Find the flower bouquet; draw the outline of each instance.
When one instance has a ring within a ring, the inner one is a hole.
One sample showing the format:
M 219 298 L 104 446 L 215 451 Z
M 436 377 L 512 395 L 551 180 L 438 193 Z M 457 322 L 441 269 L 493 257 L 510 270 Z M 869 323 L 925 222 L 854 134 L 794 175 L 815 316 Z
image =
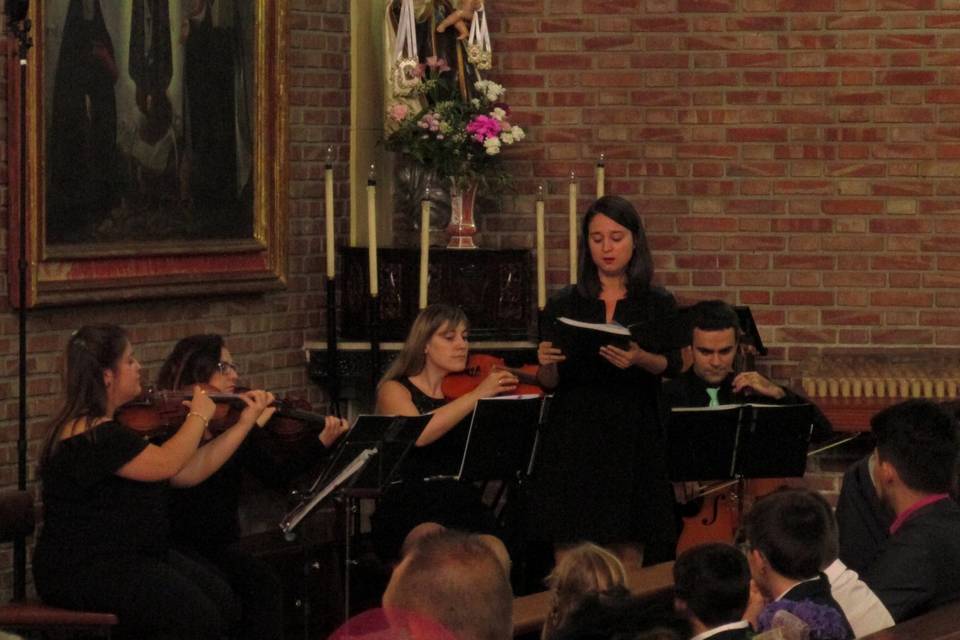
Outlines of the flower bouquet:
M 471 235 L 476 231 L 472 219 L 474 197 L 477 190 L 500 193 L 509 186 L 511 175 L 505 168 L 500 154 L 502 149 L 524 139 L 525 133 L 521 127 L 510 122 L 510 107 L 501 100 L 505 90 L 500 84 L 487 80 L 476 80 L 465 98 L 454 84 L 448 81 L 450 68 L 444 58 L 428 57 L 425 64 L 418 66 L 414 73 L 421 81 L 414 86 L 413 93 L 418 100 L 397 100 L 387 105 L 385 148 L 398 153 L 425 174 L 434 178 L 451 189 L 451 227 L 467 225 L 466 235 Z M 462 245 L 452 240 L 450 246 L 473 246 L 468 237 Z M 448 227 L 454 238 L 459 233 Z

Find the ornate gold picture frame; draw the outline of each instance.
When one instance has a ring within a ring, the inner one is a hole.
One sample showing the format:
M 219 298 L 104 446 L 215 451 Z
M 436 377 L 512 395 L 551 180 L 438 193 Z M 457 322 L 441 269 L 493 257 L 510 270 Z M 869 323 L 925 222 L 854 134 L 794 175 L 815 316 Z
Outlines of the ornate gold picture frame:
M 13 50 L 8 55 L 8 161 L 10 172 L 9 292 L 13 305 L 18 304 L 17 280 L 20 185 L 25 170 L 28 281 L 27 306 L 36 306 L 216 293 L 267 291 L 285 286 L 287 169 L 286 0 L 253 3 L 246 0 L 130 0 L 44 0 L 30 4 L 34 47 L 29 50 L 26 86 L 26 167 L 20 163 L 20 69 Z

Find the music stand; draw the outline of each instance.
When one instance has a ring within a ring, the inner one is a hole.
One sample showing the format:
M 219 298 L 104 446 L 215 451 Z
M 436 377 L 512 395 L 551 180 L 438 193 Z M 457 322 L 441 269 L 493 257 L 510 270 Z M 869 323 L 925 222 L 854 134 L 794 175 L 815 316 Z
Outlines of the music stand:
M 310 513 L 334 492 L 343 498 L 345 511 L 344 520 L 345 531 L 344 550 L 344 599 L 345 621 L 350 616 L 350 604 L 351 538 L 354 526 L 354 516 L 359 517 L 357 500 L 365 496 L 359 492 L 364 491 L 369 495 L 378 495 L 388 483 L 432 416 L 427 414 L 418 416 L 385 416 L 359 415 L 349 432 L 343 436 L 334 456 L 311 486 L 307 497 L 285 516 L 279 525 L 287 539 L 292 539 L 294 528 Z
M 668 444 L 668 462 L 671 481 L 735 481 L 739 486 L 738 495 L 742 495 L 744 480 L 756 478 L 802 477 L 806 468 L 807 453 L 813 428 L 813 413 L 811 404 L 767 405 L 751 403 L 710 407 L 679 407 L 672 409 L 666 425 Z M 712 492 L 717 487 L 710 487 L 699 495 Z M 742 502 L 738 502 L 738 511 L 742 510 Z
M 542 397 L 534 395 L 519 396 L 502 396 L 482 399 L 478 401 L 471 418 L 465 447 L 455 479 L 463 481 L 517 480 L 531 466 L 535 440 L 543 401 Z

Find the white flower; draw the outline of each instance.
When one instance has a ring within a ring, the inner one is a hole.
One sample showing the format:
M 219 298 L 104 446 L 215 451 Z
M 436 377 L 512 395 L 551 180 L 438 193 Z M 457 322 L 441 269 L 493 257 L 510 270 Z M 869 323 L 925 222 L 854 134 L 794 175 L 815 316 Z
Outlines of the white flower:
M 501 141 L 505 144 L 513 144 L 515 140 L 513 134 L 508 132 L 504 132 L 500 136 Z
M 510 132 L 515 141 L 522 141 L 525 137 L 525 131 L 519 126 L 513 125 Z
M 503 121 L 506 116 L 506 111 L 500 107 L 496 107 L 490 114 L 493 118 L 499 121 Z
M 485 152 L 489 155 L 497 155 L 500 151 L 501 142 L 499 138 L 495 137 L 491 137 L 484 141 Z
M 497 100 L 504 94 L 505 90 L 503 86 L 488 80 L 480 80 L 475 83 L 475 88 L 485 96 L 488 101 L 492 102 Z

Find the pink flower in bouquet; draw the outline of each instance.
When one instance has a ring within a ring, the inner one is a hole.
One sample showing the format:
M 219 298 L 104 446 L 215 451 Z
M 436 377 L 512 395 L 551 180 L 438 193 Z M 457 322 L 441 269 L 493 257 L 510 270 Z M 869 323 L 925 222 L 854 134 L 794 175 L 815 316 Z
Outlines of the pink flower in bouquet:
M 426 60 L 426 64 L 431 70 L 439 72 L 445 72 L 451 70 L 448 64 L 444 58 L 439 58 L 435 56 L 429 56 Z
M 475 141 L 482 143 L 489 138 L 498 136 L 502 129 L 502 125 L 499 121 L 492 117 L 484 115 L 478 115 L 466 127 L 467 132 L 471 134 Z
M 388 114 L 390 118 L 397 122 L 400 122 L 409 115 L 410 109 L 405 103 L 392 103 L 388 108 Z

